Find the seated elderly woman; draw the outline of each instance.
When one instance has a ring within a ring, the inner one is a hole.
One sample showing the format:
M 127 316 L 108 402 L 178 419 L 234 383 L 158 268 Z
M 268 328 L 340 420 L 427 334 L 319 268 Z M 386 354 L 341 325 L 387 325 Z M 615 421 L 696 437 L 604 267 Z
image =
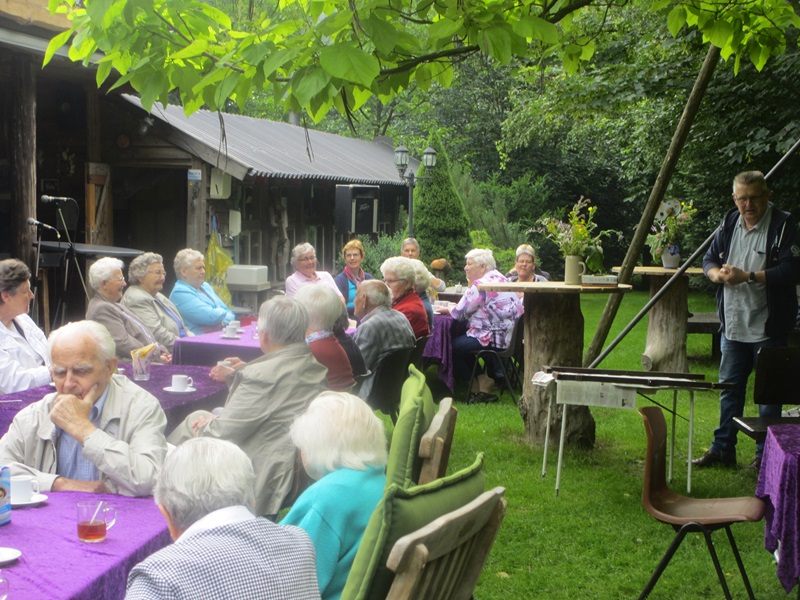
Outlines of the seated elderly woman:
M 158 342 L 172 352 L 175 340 L 192 334 L 186 327 L 178 309 L 168 298 L 161 293 L 166 276 L 161 255 L 151 252 L 147 252 L 133 259 L 129 266 L 128 275 L 130 285 L 125 292 L 121 303 L 137 316 L 150 330 Z
M 347 310 L 342 306 L 340 316 L 333 325 L 333 334 L 344 350 L 351 365 L 354 377 L 360 377 L 368 372 L 364 359 L 358 346 L 352 337 L 346 332 L 351 324 Z
M 285 279 L 285 294 L 290 297 L 294 296 L 300 287 L 306 284 L 321 284 L 334 290 L 342 302 L 346 302 L 330 273 L 316 270 L 317 261 L 314 247 L 308 243 L 302 243 L 293 248 L 291 256 L 291 265 L 295 268 L 295 272 Z
M 28 315 L 30 302 L 33 298 L 30 285 L 31 270 L 19 259 L 7 259 L 0 261 L 0 320 L 4 326 L 0 328 L 0 393 L 18 392 L 50 383 L 51 378 L 49 369 L 50 357 L 47 347 L 47 341 L 43 333 Z
M 301 495 L 281 523 L 299 526 L 309 534 L 316 551 L 317 576 L 322 600 L 340 597 L 368 522 L 375 508 L 382 497 L 386 479 L 384 472 L 387 461 L 386 439 L 382 422 L 364 401 L 348 393 L 324 392 L 311 402 L 306 412 L 295 421 L 290 430 L 292 440 L 299 450 L 305 470 L 315 482 Z
M 352 319 L 354 312 L 354 301 L 357 288 L 361 282 L 374 278 L 371 274 L 367 273 L 361 268 L 364 258 L 364 250 L 363 245 L 358 239 L 353 239 L 346 243 L 342 250 L 342 255 L 345 262 L 345 266 L 342 272 L 337 275 L 334 280 L 341 295 L 345 298 L 348 314 Z
M 210 284 L 205 282 L 205 265 L 203 253 L 187 247 L 177 253 L 173 265 L 178 280 L 170 294 L 169 298 L 175 305 L 189 330 L 196 335 L 218 330 L 230 321 L 235 319 L 235 315 L 216 294 Z
M 307 309 L 309 321 L 306 333 L 306 341 L 315 359 L 328 369 L 327 380 L 328 386 L 331 390 L 342 391 L 352 388 L 355 384 L 352 367 L 345 351 L 333 333 L 333 328 L 342 311 L 342 305 L 338 295 L 326 286 L 312 285 L 307 284 L 301 287 L 295 296 L 296 300 Z
M 474 249 L 465 255 L 466 263 L 464 268 L 469 286 L 456 306 L 449 310 L 451 317 L 469 323 L 466 334 L 455 338 L 452 346 L 455 377 L 462 380 L 470 379 L 475 357 L 472 353 L 487 347 L 504 350 L 509 345 L 512 331 L 517 319 L 522 315 L 523 309 L 522 302 L 514 292 L 478 291 L 478 286 L 482 284 L 507 282 L 506 278 L 496 270 L 496 264 L 491 249 Z
M 549 273 L 542 271 L 538 267 L 535 252 L 532 246 L 525 244 L 521 244 L 516 250 L 516 258 L 514 268 L 506 276 L 510 282 L 514 282 L 518 281 L 523 282 L 544 281 L 548 281 L 550 277 Z
M 412 327 L 416 340 L 430 334 L 430 328 L 426 311 L 423 304 L 415 290 L 418 274 L 414 262 L 406 257 L 390 257 L 381 264 L 381 270 L 384 282 L 388 285 L 392 293 L 392 308 L 404 314 L 408 319 Z
M 166 348 L 159 344 L 152 332 L 134 313 L 120 303 L 126 284 L 122 271 L 124 264 L 118 258 L 104 257 L 93 263 L 88 272 L 89 283 L 95 294 L 89 302 L 85 318 L 105 325 L 115 342 L 117 357 L 122 360 L 131 361 L 131 351 L 153 343 L 159 345 L 160 362 L 171 363 L 171 357 Z

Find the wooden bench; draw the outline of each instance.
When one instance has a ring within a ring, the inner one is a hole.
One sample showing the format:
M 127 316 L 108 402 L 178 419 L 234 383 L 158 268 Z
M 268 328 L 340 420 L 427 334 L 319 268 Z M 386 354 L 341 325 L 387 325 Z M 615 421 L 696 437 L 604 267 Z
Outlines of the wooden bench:
M 691 313 L 687 321 L 687 334 L 710 334 L 712 337 L 712 358 L 719 359 L 721 355 L 720 352 L 720 342 L 721 338 L 720 325 L 720 321 L 716 312 L 707 312 L 705 313 Z

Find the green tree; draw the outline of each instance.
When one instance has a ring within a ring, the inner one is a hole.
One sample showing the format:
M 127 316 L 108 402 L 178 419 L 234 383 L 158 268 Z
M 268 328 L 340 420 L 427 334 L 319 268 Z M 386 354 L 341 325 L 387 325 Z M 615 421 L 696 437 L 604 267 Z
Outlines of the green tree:
M 437 166 L 426 173 L 424 166 L 420 167 L 420 182 L 415 191 L 414 204 L 414 221 L 415 235 L 421 244 L 421 259 L 427 263 L 438 258 L 446 258 L 455 270 L 463 266 L 464 256 L 470 249 L 469 223 L 463 203 L 456 190 L 451 173 L 450 161 L 438 135 L 433 134 L 429 141 L 430 145 L 437 153 Z

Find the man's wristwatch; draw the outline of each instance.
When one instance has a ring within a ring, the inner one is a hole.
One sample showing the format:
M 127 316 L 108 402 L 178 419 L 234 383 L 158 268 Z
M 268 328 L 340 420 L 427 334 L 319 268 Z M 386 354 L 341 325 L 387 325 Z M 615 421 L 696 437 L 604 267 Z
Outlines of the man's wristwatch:
M 751 271 L 749 274 L 748 280 L 747 283 L 750 284 L 755 283 L 756 281 L 756 273 Z

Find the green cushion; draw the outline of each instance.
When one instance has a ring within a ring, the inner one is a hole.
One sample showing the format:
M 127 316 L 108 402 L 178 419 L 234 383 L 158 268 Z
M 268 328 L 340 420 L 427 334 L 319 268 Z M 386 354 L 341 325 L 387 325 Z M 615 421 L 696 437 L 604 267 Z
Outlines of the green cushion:
M 424 376 L 412 364 L 409 368 L 409 376 L 402 387 L 399 415 L 393 431 L 387 466 L 387 488 L 392 482 L 402 487 L 413 485 L 418 481 L 422 463 L 418 456 L 421 437 L 429 428 L 435 413 L 435 406 Z
M 374 598 L 385 599 L 395 575 L 385 567 L 389 555 L 397 539 L 428 524 L 437 518 L 465 505 L 483 493 L 485 488 L 485 479 L 482 469 L 484 456 L 481 452 L 471 466 L 451 475 L 420 486 L 404 488 L 396 484 L 389 485 L 381 502 L 373 513 L 366 529 L 342 594 L 342 600 L 364 600 Z

